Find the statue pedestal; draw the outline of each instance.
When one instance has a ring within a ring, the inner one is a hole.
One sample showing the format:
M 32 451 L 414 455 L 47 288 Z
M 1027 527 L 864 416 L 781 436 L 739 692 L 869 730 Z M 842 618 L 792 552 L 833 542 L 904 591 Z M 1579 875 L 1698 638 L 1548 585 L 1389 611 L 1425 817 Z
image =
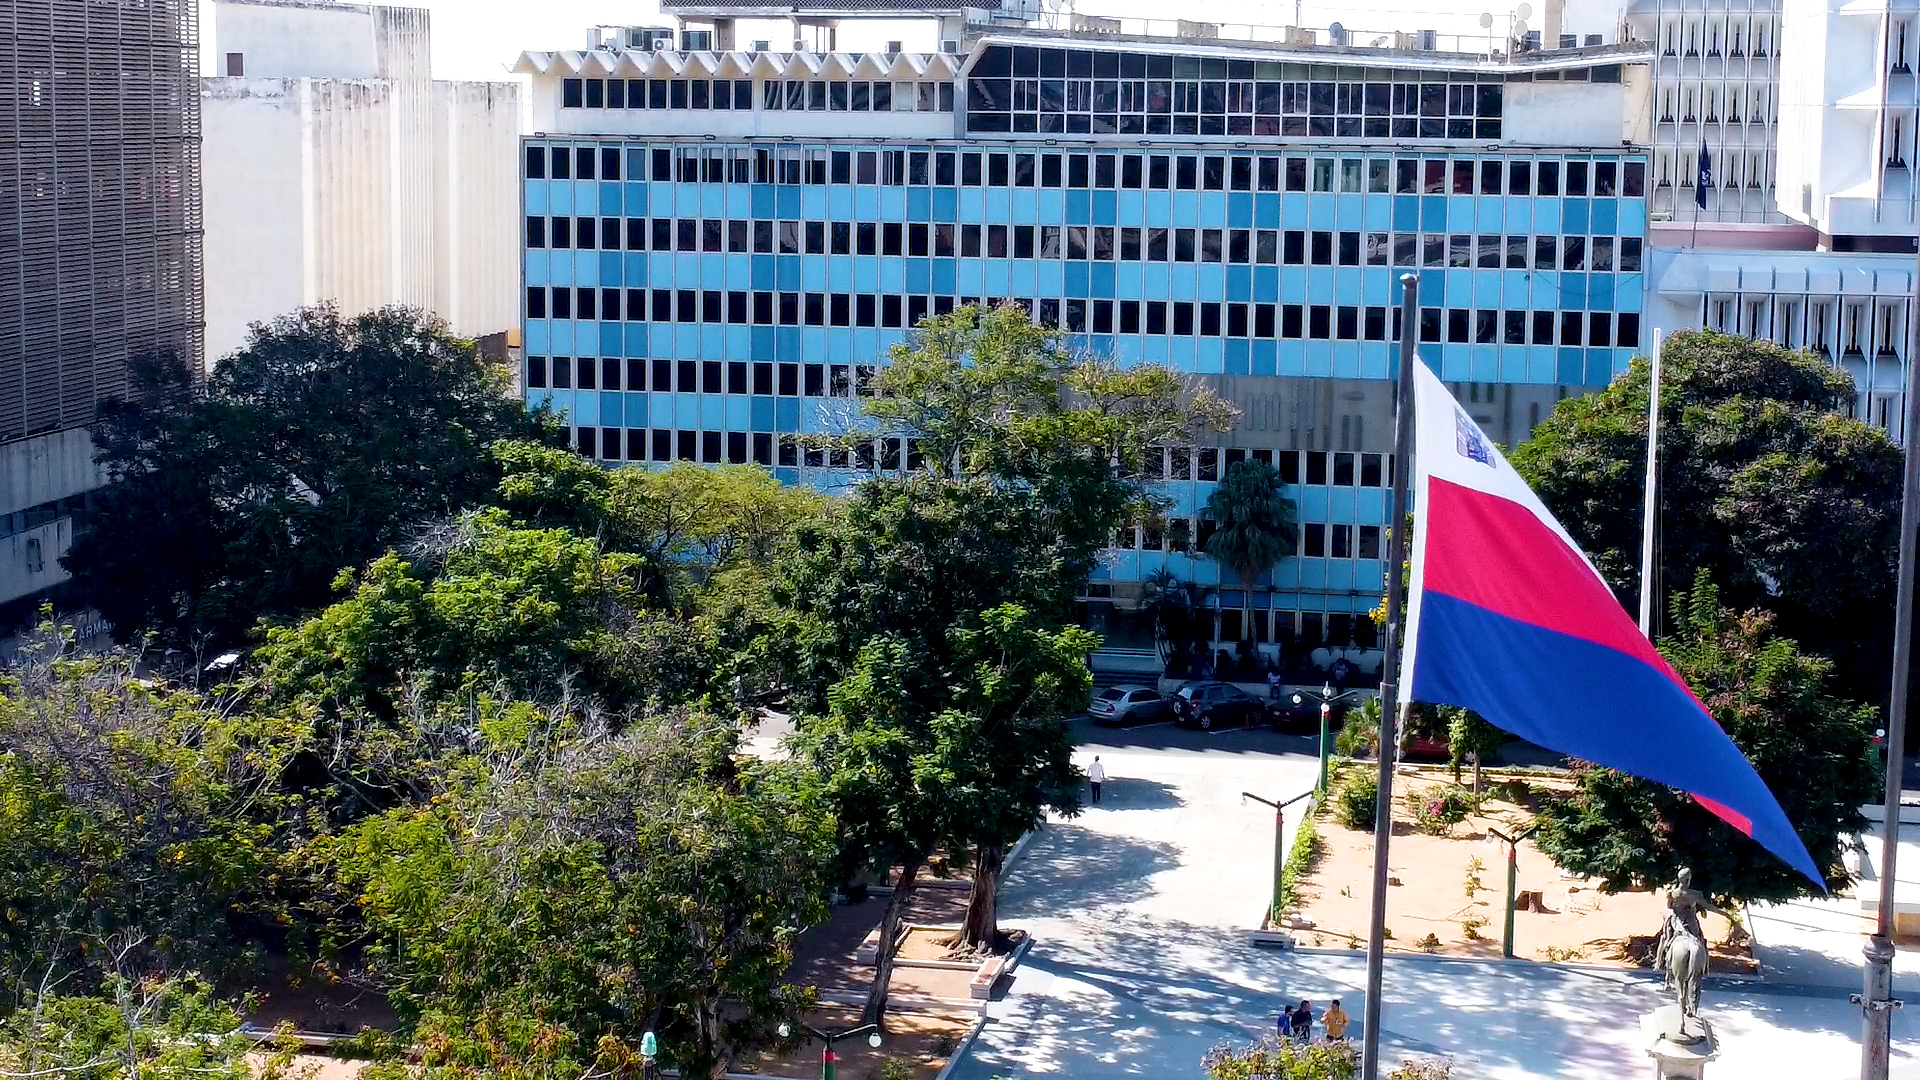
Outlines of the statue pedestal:
M 1707 1064 L 1718 1057 L 1718 1045 L 1710 1024 L 1703 1017 L 1683 1022 L 1682 1012 L 1678 1004 L 1661 1007 L 1643 1015 L 1640 1021 L 1642 1033 L 1646 1040 L 1648 1056 L 1655 1060 L 1654 1080 L 1703 1080 Z

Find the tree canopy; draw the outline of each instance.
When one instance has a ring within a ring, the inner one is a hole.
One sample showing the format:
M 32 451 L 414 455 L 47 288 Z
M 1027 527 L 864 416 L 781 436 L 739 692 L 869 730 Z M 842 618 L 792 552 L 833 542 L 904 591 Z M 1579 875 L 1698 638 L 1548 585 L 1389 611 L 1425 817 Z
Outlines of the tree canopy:
M 490 724 L 469 769 L 448 771 L 436 796 L 361 821 L 331 847 L 343 886 L 359 896 L 372 968 L 430 1051 L 431 1065 L 486 1060 L 494 1068 L 522 1065 L 546 1075 L 633 1062 L 645 1031 L 659 1033 L 664 1056 L 686 1075 L 716 1076 L 730 1064 L 732 1051 L 790 1014 L 796 999 L 784 980 L 795 935 L 825 915 L 822 871 L 831 842 L 830 819 L 796 766 L 742 759 L 735 725 L 695 713 L 671 712 L 630 719 L 618 734 L 560 711 L 519 707 Z
M 1270 464 L 1254 461 L 1243 461 L 1230 464 L 1222 480 L 1209 496 L 1203 515 L 1218 525 L 1207 540 L 1206 553 L 1238 576 L 1250 587 L 1258 577 L 1298 551 L 1299 528 L 1295 502 L 1282 494 L 1279 471 Z
M 1686 590 L 1697 571 L 1706 570 L 1733 608 L 1769 611 L 1780 633 L 1835 661 L 1837 686 L 1845 695 L 1877 702 L 1886 695 L 1901 478 L 1901 454 L 1884 432 L 1841 414 L 1855 396 L 1850 377 L 1815 356 L 1706 329 L 1672 335 L 1663 345 L 1659 546 L 1662 595 Z M 1637 603 L 1646 456 L 1649 366 L 1637 359 L 1629 371 L 1596 395 L 1564 400 L 1512 455 L 1513 463 L 1630 607 Z
M 110 483 L 96 495 L 96 511 L 64 560 L 86 602 L 99 609 L 123 640 L 150 630 L 178 644 L 223 646 L 248 638 L 258 621 L 289 619 L 325 602 L 340 569 L 359 565 L 405 539 L 418 524 L 489 501 L 500 478 L 488 445 L 504 437 L 552 441 L 558 431 L 508 396 L 510 378 L 432 315 L 393 307 L 349 318 L 324 307 L 306 308 L 255 328 L 246 346 L 202 378 L 178 358 L 148 357 L 133 364 L 128 399 L 104 404 L 93 431 L 97 458 Z
M 1875 797 L 1877 772 L 1871 743 L 1875 710 L 1835 695 L 1831 683 L 1832 664 L 1774 631 L 1774 616 L 1757 610 L 1737 614 L 1722 605 L 1720 592 L 1702 569 L 1690 589 L 1674 595 L 1670 614 L 1676 632 L 1661 643 L 1664 654 L 1767 784 L 1832 889 L 1852 881 L 1842 859 L 1843 841 L 1863 824 L 1857 808 Z M 1581 764 L 1576 792 L 1543 806 L 1536 843 L 1563 868 L 1599 879 L 1607 892 L 1673 883 L 1681 866 L 1692 868 L 1696 886 L 1717 896 L 1742 901 L 1788 899 L 1816 891 L 1805 878 L 1718 819 L 1685 794 L 1608 769 Z

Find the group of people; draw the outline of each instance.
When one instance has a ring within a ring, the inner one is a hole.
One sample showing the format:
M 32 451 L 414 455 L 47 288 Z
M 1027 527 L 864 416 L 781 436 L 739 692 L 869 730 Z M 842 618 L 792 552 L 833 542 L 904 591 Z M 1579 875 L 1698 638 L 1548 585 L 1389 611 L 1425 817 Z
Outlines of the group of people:
M 1301 1000 L 1297 1006 L 1287 1005 L 1277 1021 L 1280 1039 L 1304 1043 L 1311 1039 L 1314 1022 L 1312 1003 L 1308 1000 Z M 1350 1020 L 1342 1008 L 1340 999 L 1333 999 L 1329 1008 L 1321 1019 L 1327 1039 L 1337 1041 L 1344 1041 Z

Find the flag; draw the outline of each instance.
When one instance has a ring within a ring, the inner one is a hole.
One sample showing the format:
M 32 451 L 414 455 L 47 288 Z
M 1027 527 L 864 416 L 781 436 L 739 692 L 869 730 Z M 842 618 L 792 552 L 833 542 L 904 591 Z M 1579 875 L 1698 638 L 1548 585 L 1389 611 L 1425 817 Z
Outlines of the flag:
M 1773 796 L 1738 749 L 1619 604 L 1603 579 L 1562 527 L 1424 363 L 1416 362 L 1413 562 L 1404 659 L 1407 700 L 1471 708 L 1493 724 L 1538 745 L 1689 792 L 1700 804 L 1823 887 L 1821 875 Z
M 1708 203 L 1708 193 L 1713 184 L 1712 166 L 1710 153 L 1703 139 L 1699 153 L 1695 200 L 1698 208 L 1706 210 Z

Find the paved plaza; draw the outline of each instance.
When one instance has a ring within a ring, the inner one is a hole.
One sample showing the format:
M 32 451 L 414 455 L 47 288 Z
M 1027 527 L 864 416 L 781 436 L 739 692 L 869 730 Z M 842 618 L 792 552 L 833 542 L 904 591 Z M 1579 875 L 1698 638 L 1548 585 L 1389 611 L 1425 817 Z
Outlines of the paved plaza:
M 1221 1040 L 1244 1041 L 1270 1030 L 1283 1003 L 1309 997 L 1319 1014 L 1333 996 L 1357 1019 L 1363 1010 L 1364 953 L 1346 950 L 1278 952 L 1248 946 L 1244 932 L 1258 920 L 1271 884 L 1272 811 L 1239 797 L 1242 790 L 1286 798 L 1312 787 L 1315 769 L 1310 740 L 1267 732 L 1206 734 L 1164 727 L 1118 732 L 1086 726 L 1078 761 L 1084 767 L 1097 752 L 1111 777 L 1101 806 L 1037 834 L 1003 885 L 1002 922 L 1031 931 L 1037 940 L 952 1080 L 1198 1076 L 1199 1055 Z M 1603 1080 L 1647 1075 L 1636 1019 L 1663 998 L 1656 980 L 1640 972 L 1408 956 L 1388 959 L 1383 1030 L 1390 1054 L 1443 1053 L 1456 1057 L 1458 1080 L 1546 1077 Z M 1843 988 L 1719 983 L 1705 993 L 1703 1007 L 1721 1035 L 1724 1053 L 1709 1075 L 1726 1080 L 1851 1080 L 1857 1074 L 1859 1015 Z M 1895 1014 L 1896 1063 L 1920 1070 L 1920 1034 L 1906 1015 Z

